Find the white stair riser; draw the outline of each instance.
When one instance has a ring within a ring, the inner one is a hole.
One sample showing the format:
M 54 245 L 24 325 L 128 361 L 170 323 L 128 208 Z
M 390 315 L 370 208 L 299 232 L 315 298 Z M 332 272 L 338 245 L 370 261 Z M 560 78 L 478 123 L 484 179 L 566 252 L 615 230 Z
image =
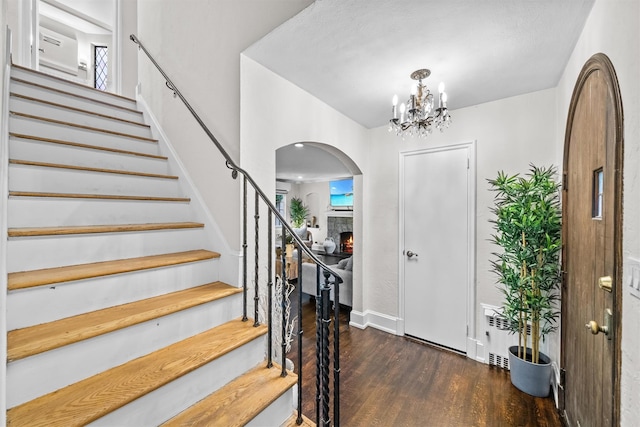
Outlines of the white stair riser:
M 95 90 L 87 86 L 76 84 L 45 75 L 33 73 L 27 70 L 23 70 L 13 67 L 11 71 L 11 77 L 13 77 L 32 82 L 48 87 L 63 91 L 98 100 L 123 107 L 136 109 L 136 105 L 135 101 L 117 96 L 109 93 Z
M 151 132 L 149 127 L 132 123 L 69 109 L 65 109 L 47 104 L 12 96 L 10 99 L 9 108 L 10 111 L 33 115 L 46 118 L 68 122 L 85 126 L 100 128 L 112 131 L 130 134 L 148 138 L 152 137 Z
M 70 106 L 75 108 L 79 108 L 113 116 L 126 120 L 143 123 L 143 115 L 139 112 L 129 108 L 124 109 L 115 107 L 111 105 L 91 100 L 40 88 L 25 83 L 12 80 L 10 85 L 12 93 L 42 99 L 47 101 Z
M 167 160 L 105 151 L 87 148 L 82 148 L 15 137 L 10 137 L 9 144 L 10 159 L 35 161 L 39 162 L 67 164 L 88 167 L 129 171 L 133 170 L 146 173 L 163 174 L 170 174 Z
M 281 396 L 273 402 L 252 420 L 247 423 L 245 427 L 280 426 L 284 424 L 294 411 L 294 386 L 288 390 Z
M 7 219 L 9 228 L 24 227 L 73 226 L 103 224 L 108 225 L 138 223 L 197 221 L 189 204 L 185 202 L 164 202 L 105 200 L 20 197 L 9 198 Z
M 162 197 L 183 197 L 177 179 L 172 179 L 138 176 L 66 169 L 15 164 L 10 164 L 9 171 L 9 191 L 60 193 L 91 194 L 120 195 L 132 195 Z
M 49 322 L 80 314 L 173 292 L 217 281 L 219 264 L 216 258 L 202 261 L 146 270 L 61 283 L 13 291 L 9 292 L 7 299 L 7 329 L 12 330 Z
M 11 392 L 7 402 L 7 407 L 12 407 L 127 362 L 167 346 L 177 341 L 185 339 L 219 325 L 237 317 L 237 311 L 241 306 L 241 299 L 235 296 L 227 300 L 220 300 L 205 304 L 99 336 L 13 362 L 9 363 L 7 369 L 7 387 Z
M 44 138 L 61 140 L 91 145 L 118 149 L 138 152 L 147 154 L 160 155 L 157 142 L 143 140 L 102 132 L 83 129 L 44 121 L 25 118 L 20 116 L 10 115 L 9 126 L 10 132 L 29 135 Z
M 38 269 L 130 258 L 147 256 L 206 248 L 205 236 L 201 229 L 185 229 L 181 230 L 169 230 L 138 232 L 111 233 L 41 237 L 10 238 L 7 247 L 7 272 L 13 272 L 26 271 Z
M 88 425 L 93 427 L 97 426 L 114 427 L 133 427 L 158 425 L 176 415 L 250 369 L 263 362 L 264 354 L 265 338 L 261 337 L 174 381 L 161 388 L 150 393 Z

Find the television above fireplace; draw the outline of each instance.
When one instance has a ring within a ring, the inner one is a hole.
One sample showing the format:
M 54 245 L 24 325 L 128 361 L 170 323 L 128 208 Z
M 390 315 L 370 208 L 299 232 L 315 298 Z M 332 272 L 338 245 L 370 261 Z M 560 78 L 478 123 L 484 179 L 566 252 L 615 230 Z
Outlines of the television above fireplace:
M 332 209 L 353 209 L 353 178 L 348 179 L 336 180 L 329 182 L 330 190 L 330 205 Z

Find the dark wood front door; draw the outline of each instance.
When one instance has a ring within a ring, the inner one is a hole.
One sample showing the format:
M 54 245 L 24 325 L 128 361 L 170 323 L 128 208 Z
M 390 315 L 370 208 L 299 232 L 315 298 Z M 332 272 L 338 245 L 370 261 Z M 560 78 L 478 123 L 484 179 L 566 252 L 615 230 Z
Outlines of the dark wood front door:
M 586 63 L 577 81 L 570 106 L 565 139 L 563 210 L 563 266 L 564 278 L 562 294 L 562 365 L 565 370 L 564 393 L 564 405 L 566 421 L 571 426 L 609 426 L 618 424 L 619 396 L 621 281 L 622 203 L 622 108 L 617 79 L 612 64 L 604 54 L 596 54 Z M 608 332 L 591 333 L 606 327 Z

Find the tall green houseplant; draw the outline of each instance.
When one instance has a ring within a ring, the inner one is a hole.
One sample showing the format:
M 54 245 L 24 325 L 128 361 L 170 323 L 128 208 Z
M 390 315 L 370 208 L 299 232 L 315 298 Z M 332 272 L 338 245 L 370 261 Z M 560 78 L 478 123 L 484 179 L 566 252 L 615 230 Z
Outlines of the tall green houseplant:
M 305 221 L 309 215 L 309 211 L 308 207 L 304 205 L 301 199 L 297 197 L 292 197 L 290 204 L 290 217 L 293 227 L 298 228 L 302 227 L 305 223 Z
M 496 219 L 491 221 L 496 232 L 491 239 L 503 252 L 493 253 L 492 269 L 498 276 L 505 297 L 502 314 L 510 331 L 519 335 L 518 357 L 526 360 L 527 348 L 531 349 L 531 362 L 539 363 L 540 341 L 549 333 L 557 329 L 560 270 L 559 256 L 561 249 L 561 214 L 559 194 L 560 184 L 555 181 L 556 171 L 554 167 L 539 168 L 532 165 L 526 176 L 509 176 L 500 171 L 496 179 L 488 181 L 495 194 L 495 205 L 492 209 Z M 531 329 L 529 343 L 527 329 L 529 324 Z

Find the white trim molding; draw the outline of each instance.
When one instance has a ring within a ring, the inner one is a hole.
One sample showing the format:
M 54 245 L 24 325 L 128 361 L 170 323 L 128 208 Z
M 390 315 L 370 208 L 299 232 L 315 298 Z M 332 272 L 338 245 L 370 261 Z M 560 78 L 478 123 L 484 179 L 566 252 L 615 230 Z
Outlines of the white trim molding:
M 484 346 L 482 342 L 476 339 L 476 257 L 476 219 L 477 215 L 476 196 L 477 189 L 476 178 L 476 139 L 468 142 L 451 144 L 414 150 L 399 152 L 399 195 L 404 194 L 403 178 L 404 174 L 404 159 L 408 156 L 424 153 L 448 150 L 463 149 L 468 149 L 468 163 L 469 177 L 467 182 L 468 188 L 468 213 L 467 217 L 468 241 L 467 255 L 469 262 L 469 268 L 467 282 L 467 330 L 466 351 L 467 357 L 477 360 L 484 359 Z M 403 265 L 404 261 L 404 255 L 401 250 L 398 254 L 398 310 L 397 335 L 404 335 L 405 301 L 405 281 Z M 404 229 L 405 225 L 401 219 L 399 225 L 398 238 L 399 248 L 405 248 L 404 235 Z M 404 218 L 404 206 L 402 200 L 399 200 L 399 219 Z
M 351 313 L 351 319 L 349 325 L 361 329 L 365 329 L 370 326 L 376 329 L 395 335 L 404 335 L 399 330 L 398 326 L 400 319 L 396 317 L 380 313 L 370 310 L 365 310 L 364 313 L 353 310 Z

